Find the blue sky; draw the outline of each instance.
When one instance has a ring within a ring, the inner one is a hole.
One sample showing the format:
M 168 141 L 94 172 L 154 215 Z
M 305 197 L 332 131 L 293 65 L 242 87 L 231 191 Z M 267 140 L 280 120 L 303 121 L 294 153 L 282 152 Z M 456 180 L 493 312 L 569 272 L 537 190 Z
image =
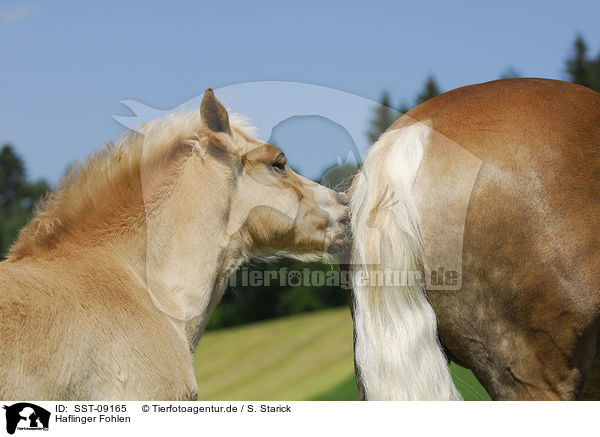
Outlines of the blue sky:
M 599 1 L 548 1 L 380 2 L 269 1 L 265 2 L 222 1 L 200 2 L 80 2 L 72 1 L 34 2 L 0 1 L 0 143 L 11 142 L 24 157 L 32 178 L 44 177 L 55 183 L 71 161 L 81 159 L 124 130 L 110 115 L 132 115 L 119 101 L 132 99 L 160 109 L 170 109 L 201 94 L 208 87 L 218 88 L 245 82 L 273 80 L 306 82 L 338 89 L 377 101 L 383 89 L 389 89 L 397 106 L 403 99 L 411 104 L 427 76 L 432 73 L 444 90 L 495 79 L 511 66 L 523 75 L 564 79 L 564 62 L 569 53 L 576 33 L 580 32 L 589 44 L 591 54 L 597 55 L 600 49 Z M 330 144 L 348 139 L 344 130 L 320 120 L 298 119 L 295 124 L 281 125 L 275 135 L 295 166 L 312 178 L 324 168 L 334 163 L 335 155 L 326 153 Z

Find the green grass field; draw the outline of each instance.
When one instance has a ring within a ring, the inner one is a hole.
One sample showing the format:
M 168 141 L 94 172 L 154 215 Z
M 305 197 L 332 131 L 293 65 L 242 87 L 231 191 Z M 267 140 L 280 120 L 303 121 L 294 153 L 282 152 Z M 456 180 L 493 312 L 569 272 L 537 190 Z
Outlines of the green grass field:
M 358 400 L 358 393 L 354 379 L 352 343 L 352 324 L 348 308 L 338 308 L 209 332 L 202 339 L 195 353 L 194 363 L 199 392 L 198 400 Z M 470 371 L 452 363 L 451 367 L 455 383 L 465 400 L 490 400 L 489 396 Z

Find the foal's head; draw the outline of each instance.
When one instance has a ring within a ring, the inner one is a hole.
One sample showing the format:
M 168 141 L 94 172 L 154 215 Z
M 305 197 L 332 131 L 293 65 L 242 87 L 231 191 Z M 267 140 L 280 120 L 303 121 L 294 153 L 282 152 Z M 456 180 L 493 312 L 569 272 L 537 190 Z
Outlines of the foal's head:
M 253 138 L 247 131 L 230 122 L 230 118 L 225 108 L 208 89 L 202 102 L 200 112 L 202 123 L 197 136 L 203 153 L 193 153 L 189 159 L 193 163 L 185 166 L 195 170 L 182 173 L 180 179 L 186 179 L 181 183 L 193 192 L 196 185 L 197 198 L 196 202 L 205 220 L 223 220 L 226 236 L 242 258 L 256 256 L 275 254 L 315 259 L 327 252 L 332 252 L 341 245 L 345 237 L 347 210 L 347 197 L 300 176 L 289 167 L 284 152 L 275 146 Z M 209 211 L 216 202 L 216 197 L 226 201 L 226 206 L 220 215 L 212 218 Z

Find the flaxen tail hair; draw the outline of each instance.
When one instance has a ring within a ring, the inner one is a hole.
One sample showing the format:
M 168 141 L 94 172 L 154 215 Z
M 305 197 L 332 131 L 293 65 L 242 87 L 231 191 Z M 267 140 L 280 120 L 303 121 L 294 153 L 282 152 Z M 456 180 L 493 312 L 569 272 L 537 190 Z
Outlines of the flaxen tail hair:
M 419 122 L 406 127 L 384 133 L 371 149 L 354 184 L 351 205 L 352 213 L 355 316 L 356 343 L 355 347 L 356 361 L 368 400 L 457 400 L 461 398 L 453 384 L 448 365 L 438 340 L 436 317 L 425 293 L 423 277 L 423 258 L 420 228 L 416 206 L 411 192 L 431 130 L 427 123 Z

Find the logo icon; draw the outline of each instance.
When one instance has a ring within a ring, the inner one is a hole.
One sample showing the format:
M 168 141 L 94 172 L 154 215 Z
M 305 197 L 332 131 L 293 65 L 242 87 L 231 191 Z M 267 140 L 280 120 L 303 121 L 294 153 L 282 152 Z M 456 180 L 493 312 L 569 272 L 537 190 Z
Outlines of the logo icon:
M 10 406 L 2 406 L 6 411 L 6 429 L 9 434 L 14 434 L 16 430 L 48 430 L 50 416 L 50 412 L 43 408 L 31 403 L 17 403 Z

